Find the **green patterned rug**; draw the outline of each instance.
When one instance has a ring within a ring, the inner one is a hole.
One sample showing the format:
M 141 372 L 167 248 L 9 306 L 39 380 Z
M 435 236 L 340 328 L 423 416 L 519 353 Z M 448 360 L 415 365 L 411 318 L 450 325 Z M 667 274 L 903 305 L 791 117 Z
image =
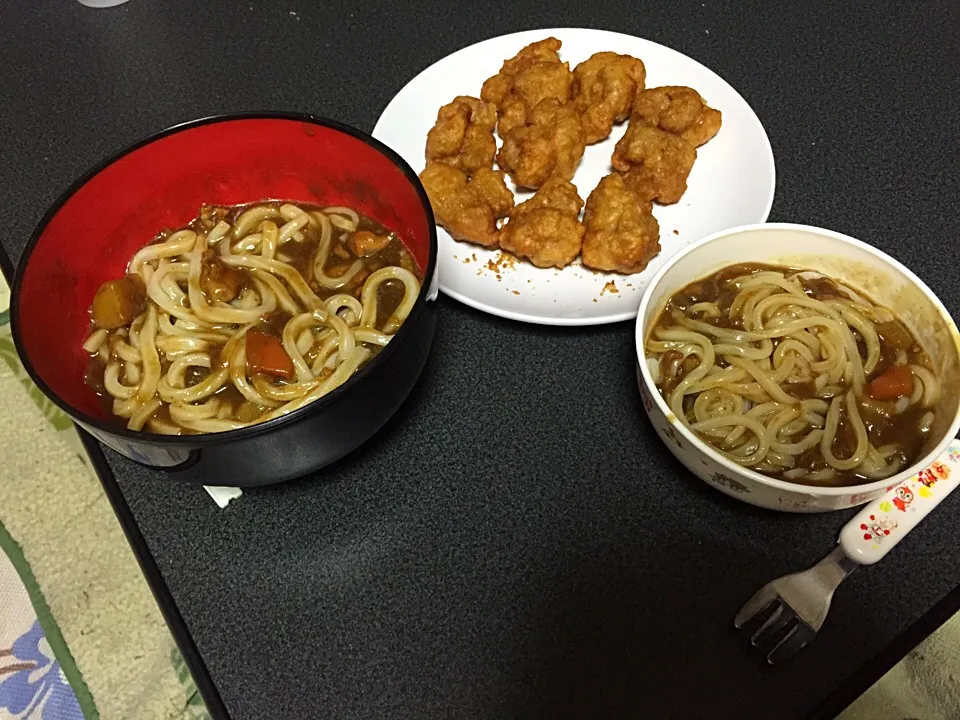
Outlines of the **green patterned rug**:
M 0 720 L 79 720 L 92 718 L 194 720 L 209 717 L 184 662 L 174 644 L 71 422 L 30 382 L 16 355 L 8 324 L 6 286 L 0 278 L 0 445 L 0 467 L 4 468 L 0 491 Z

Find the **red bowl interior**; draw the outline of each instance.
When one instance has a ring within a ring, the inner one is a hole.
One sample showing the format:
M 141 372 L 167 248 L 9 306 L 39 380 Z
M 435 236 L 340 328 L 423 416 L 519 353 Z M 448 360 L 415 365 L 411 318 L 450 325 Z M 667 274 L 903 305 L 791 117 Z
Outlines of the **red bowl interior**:
M 79 185 L 40 227 L 25 256 L 14 294 L 14 316 L 25 361 L 56 396 L 72 408 L 95 418 L 106 419 L 98 397 L 85 385 L 83 378 L 88 359 L 81 346 L 89 328 L 88 310 L 95 292 L 104 281 L 122 276 L 132 255 L 162 229 L 182 226 L 195 217 L 202 203 L 236 204 L 268 199 L 282 199 L 351 207 L 397 232 L 422 268 L 428 268 L 431 222 L 415 178 L 361 136 L 306 118 L 251 117 L 206 121 L 174 129 L 122 155 Z

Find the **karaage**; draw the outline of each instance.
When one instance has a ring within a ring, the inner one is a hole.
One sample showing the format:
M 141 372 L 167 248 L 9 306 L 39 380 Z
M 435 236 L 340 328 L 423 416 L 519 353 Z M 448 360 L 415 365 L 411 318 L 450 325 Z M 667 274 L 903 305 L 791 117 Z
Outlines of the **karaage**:
M 584 265 L 594 269 L 628 274 L 639 273 L 660 252 L 658 223 L 651 213 L 652 205 L 627 187 L 620 175 L 613 173 L 603 178 L 587 199 L 583 223 L 586 230 L 583 240 L 581 258 Z
M 558 176 L 564 180 L 572 179 L 583 155 L 585 144 L 579 115 L 571 104 L 562 104 L 553 98 L 540 102 L 530 113 L 527 124 L 513 129 L 503 137 L 503 144 L 497 156 L 498 165 L 505 170 L 519 187 L 538 188 L 551 176 Z
M 696 147 L 703 145 L 711 139 L 719 132 L 722 121 L 722 112 L 708 106 L 696 90 L 682 86 L 666 86 L 647 89 L 637 94 L 633 104 L 631 121 L 639 120 L 646 124 L 677 135 L 692 143 Z
M 427 136 L 425 156 L 427 162 L 441 162 L 456 167 L 469 175 L 483 168 L 491 168 L 496 150 L 496 143 L 493 133 L 497 120 L 497 109 L 495 105 L 467 96 L 458 96 L 450 103 L 440 108 L 436 123 Z
M 505 185 L 503 173 L 489 168 L 481 168 L 470 178 L 458 168 L 442 163 L 434 162 L 428 164 L 419 177 L 428 195 L 438 224 L 444 227 L 454 239 L 471 242 L 487 247 L 494 247 L 499 242 L 497 220 L 507 216 L 514 204 L 513 195 Z
M 694 145 L 681 137 L 646 124 L 642 120 L 631 119 L 628 129 L 616 146 L 611 161 L 614 168 L 624 174 L 626 185 L 644 200 L 655 200 L 663 205 L 677 202 L 686 190 L 688 177 L 696 158 L 696 149 Z
M 487 205 L 491 207 L 498 219 L 506 216 L 515 204 L 514 195 L 506 185 L 503 172 L 486 168 L 476 173 L 470 178 L 469 185 Z
M 573 81 L 573 76 L 567 63 L 561 62 L 557 51 L 561 46 L 561 41 L 551 37 L 524 47 L 516 56 L 504 62 L 499 73 L 484 82 L 481 92 L 481 99 L 497 106 L 500 115 L 497 128 L 502 138 L 511 130 L 526 123 L 532 110 L 543 100 L 554 99 L 564 103 L 570 101 Z
M 581 117 L 586 143 L 591 145 L 608 137 L 614 124 L 624 121 L 629 116 L 638 90 L 643 91 L 645 84 L 645 67 L 640 59 L 612 52 L 598 52 L 574 68 L 573 101 Z
M 578 219 L 583 202 L 573 184 L 559 177 L 551 177 L 533 196 L 513 209 L 506 225 L 500 230 L 500 247 L 516 256 L 528 259 L 534 266 L 563 268 L 574 260 L 580 252 L 585 229 Z

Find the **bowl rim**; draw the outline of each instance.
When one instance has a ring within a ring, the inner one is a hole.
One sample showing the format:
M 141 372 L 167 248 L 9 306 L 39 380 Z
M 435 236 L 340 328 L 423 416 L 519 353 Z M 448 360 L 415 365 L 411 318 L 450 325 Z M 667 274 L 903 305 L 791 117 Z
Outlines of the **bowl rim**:
M 635 347 L 639 371 L 652 400 L 668 420 L 673 414 L 653 381 L 645 360 L 644 318 L 654 292 L 658 288 L 667 272 L 685 256 L 708 244 L 723 241 L 726 237 L 759 230 L 812 232 L 866 251 L 901 273 L 924 293 L 938 311 L 943 321 L 955 339 L 955 345 L 960 359 L 960 347 L 956 347 L 956 339 L 960 335 L 956 324 L 943 304 L 929 286 L 907 267 L 891 256 L 865 242 L 844 234 L 816 226 L 793 223 L 759 223 L 730 228 L 709 235 L 684 248 L 669 259 L 652 279 L 642 297 L 635 326 Z M 671 425 L 698 451 L 739 476 L 774 489 L 826 497 L 867 494 L 895 486 L 936 460 L 960 429 L 960 407 L 941 441 L 927 454 L 903 470 L 885 479 L 855 485 L 834 487 L 805 485 L 771 477 L 732 462 L 699 437 L 681 421 L 671 421 Z
M 278 111 L 252 111 L 212 115 L 179 123 L 145 137 L 112 154 L 83 173 L 63 190 L 37 223 L 20 257 L 12 283 L 9 313 L 12 334 L 17 352 L 29 377 L 50 400 L 76 422 L 107 434 L 150 445 L 190 449 L 254 437 L 295 423 L 339 400 L 356 384 L 378 367 L 383 366 L 397 352 L 397 347 L 411 332 L 415 319 L 423 313 L 425 304 L 436 299 L 432 294 L 438 255 L 438 243 L 435 218 L 426 192 L 416 173 L 397 152 L 365 132 L 341 122 L 306 113 Z M 32 254 L 51 220 L 77 191 L 101 172 L 127 155 L 160 139 L 201 126 L 240 120 L 281 120 L 306 123 L 328 128 L 360 140 L 380 153 L 399 169 L 414 188 L 426 217 L 429 231 L 428 257 L 419 293 L 407 318 L 381 352 L 344 383 L 326 395 L 285 415 L 260 423 L 229 431 L 176 436 L 129 430 L 126 426 L 103 421 L 79 410 L 59 397 L 38 374 L 24 348 L 19 318 L 21 285 Z

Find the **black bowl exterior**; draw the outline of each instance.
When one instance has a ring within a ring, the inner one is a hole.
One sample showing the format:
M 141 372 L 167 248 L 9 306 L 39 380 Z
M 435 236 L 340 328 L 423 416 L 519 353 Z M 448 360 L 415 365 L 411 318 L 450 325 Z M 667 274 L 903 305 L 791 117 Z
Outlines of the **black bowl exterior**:
M 138 463 L 167 470 L 172 477 L 199 484 L 250 487 L 268 485 L 310 474 L 342 458 L 358 448 L 380 430 L 399 408 L 415 385 L 427 360 L 436 324 L 436 302 L 428 301 L 403 324 L 407 331 L 395 348 L 389 363 L 373 363 L 364 377 L 348 380 L 349 390 L 313 413 L 307 412 L 296 421 L 259 434 L 237 437 L 221 441 L 216 434 L 197 435 L 195 446 L 173 446 L 150 441 L 157 435 L 142 433 L 133 439 L 81 424 L 89 432 L 104 444 Z
M 359 130 L 322 118 L 291 113 L 246 113 L 198 120 L 171 128 L 132 146 L 87 173 L 64 192 L 38 225 L 23 254 L 14 282 L 11 306 L 13 336 L 24 366 L 34 383 L 75 422 L 102 443 L 137 463 L 170 472 L 170 476 L 198 484 L 249 487 L 273 484 L 315 472 L 354 451 L 379 430 L 399 408 L 416 383 L 428 356 L 436 323 L 436 300 L 438 295 L 436 227 L 429 199 L 415 172 L 396 152 Z M 228 432 L 180 436 L 171 436 L 135 431 L 87 415 L 54 393 L 35 369 L 21 337 L 19 289 L 32 254 L 48 223 L 76 190 L 102 170 L 134 150 L 157 139 L 195 127 L 225 121 L 263 118 L 288 120 L 331 128 L 365 142 L 399 169 L 416 192 L 428 232 L 428 255 L 421 290 L 409 315 L 388 344 L 341 387 L 283 417 Z

